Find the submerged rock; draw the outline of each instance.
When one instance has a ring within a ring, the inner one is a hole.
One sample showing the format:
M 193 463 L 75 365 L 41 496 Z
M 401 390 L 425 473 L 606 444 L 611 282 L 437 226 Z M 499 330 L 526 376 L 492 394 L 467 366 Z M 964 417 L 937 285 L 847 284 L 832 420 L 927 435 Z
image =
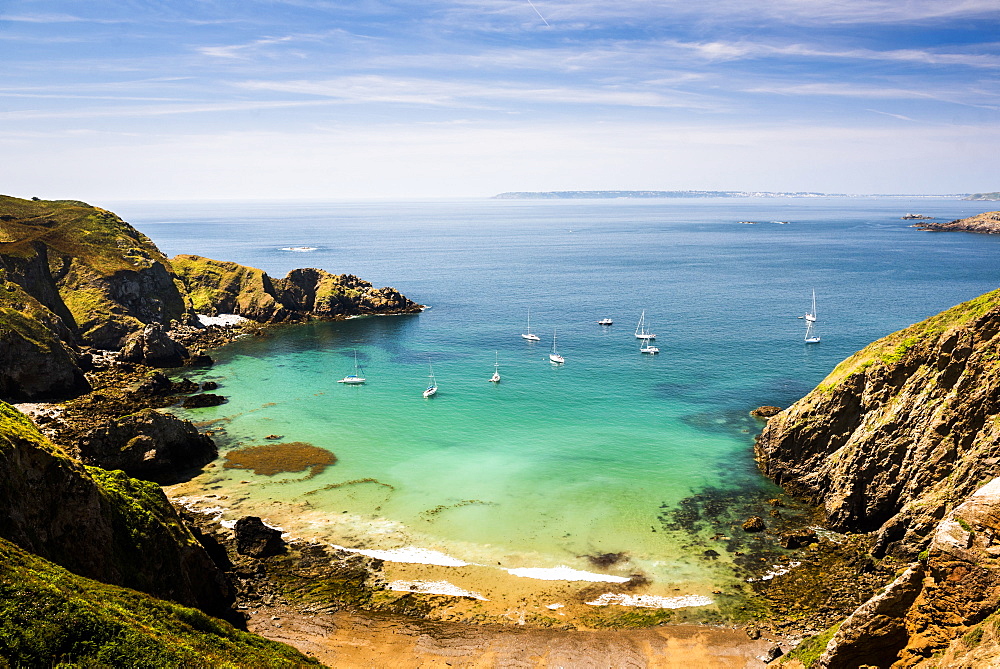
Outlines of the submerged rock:
M 778 414 L 784 409 L 776 406 L 769 406 L 765 405 L 757 408 L 751 411 L 749 414 L 757 418 L 761 418 L 766 419 Z
M 753 516 L 745 521 L 742 525 L 742 529 L 747 532 L 760 532 L 765 530 L 766 526 L 763 520 L 760 516 Z
M 201 393 L 185 398 L 182 404 L 183 408 L 199 408 L 217 406 L 222 404 L 227 401 L 225 397 L 216 394 L 208 393 Z

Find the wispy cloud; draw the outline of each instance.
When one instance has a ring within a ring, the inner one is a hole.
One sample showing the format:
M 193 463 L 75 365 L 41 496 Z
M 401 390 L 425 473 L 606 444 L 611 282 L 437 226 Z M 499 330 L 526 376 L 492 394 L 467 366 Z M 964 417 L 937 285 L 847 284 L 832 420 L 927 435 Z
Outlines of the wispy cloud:
M 900 114 L 892 113 L 878 110 L 874 109 L 867 109 L 866 111 L 881 115 L 887 116 L 893 118 L 910 122 L 916 121 L 911 117 Z
M 598 87 L 534 86 L 515 83 L 496 83 L 458 82 L 417 78 L 390 77 L 377 75 L 361 75 L 322 80 L 276 81 L 248 81 L 238 84 L 242 89 L 316 95 L 354 104 L 371 103 L 392 103 L 437 106 L 479 106 L 501 102 L 514 102 L 540 104 L 564 104 L 683 108 L 708 110 L 717 107 L 705 97 L 687 93 L 673 93 L 614 86 Z

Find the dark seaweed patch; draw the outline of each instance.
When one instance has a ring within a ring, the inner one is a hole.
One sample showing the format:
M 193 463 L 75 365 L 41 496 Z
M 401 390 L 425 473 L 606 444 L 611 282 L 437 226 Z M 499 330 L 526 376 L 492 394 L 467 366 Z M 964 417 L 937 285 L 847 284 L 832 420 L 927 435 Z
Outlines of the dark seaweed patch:
M 271 476 L 281 473 L 294 473 L 309 470 L 309 474 L 303 480 L 309 479 L 321 473 L 328 467 L 336 463 L 337 459 L 333 453 L 305 442 L 287 442 L 250 446 L 230 451 L 226 454 L 224 468 L 249 469 L 260 475 Z

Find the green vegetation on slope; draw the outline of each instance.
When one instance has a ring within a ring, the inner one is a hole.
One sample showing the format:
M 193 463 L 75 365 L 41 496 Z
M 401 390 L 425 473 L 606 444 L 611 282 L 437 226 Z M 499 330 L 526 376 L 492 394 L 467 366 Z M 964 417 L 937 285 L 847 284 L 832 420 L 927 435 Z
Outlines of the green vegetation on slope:
M 294 667 L 319 664 L 289 647 L 239 630 L 198 610 L 163 601 L 128 589 L 107 585 L 78 576 L 0 539 L 0 666 L 48 666 L 65 662 L 78 666 L 156 667 L 202 666 L 225 667 Z
M 891 334 L 869 345 L 837 365 L 834 369 L 818 386 L 819 390 L 828 391 L 834 389 L 847 378 L 874 365 L 883 365 L 896 363 L 903 359 L 909 349 L 937 336 L 949 329 L 966 325 L 1000 306 L 1000 288 L 958 305 L 932 317 Z

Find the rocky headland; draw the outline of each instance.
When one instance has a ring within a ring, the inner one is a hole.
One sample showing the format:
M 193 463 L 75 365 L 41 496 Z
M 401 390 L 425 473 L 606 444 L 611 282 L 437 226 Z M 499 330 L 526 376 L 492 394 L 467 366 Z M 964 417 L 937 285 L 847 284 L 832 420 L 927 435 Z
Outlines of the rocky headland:
M 892 557 L 911 563 L 885 591 L 861 606 L 849 618 L 793 652 L 807 666 L 836 667 L 983 666 L 967 658 L 1000 658 L 995 626 L 989 622 L 1000 601 L 996 540 L 1000 499 L 1000 289 L 957 306 L 875 342 L 838 365 L 818 387 L 793 406 L 769 419 L 755 446 L 761 470 L 788 491 L 822 507 L 828 528 L 872 537 L 872 559 Z M 956 660 L 954 664 L 939 664 L 945 653 Z
M 0 196 L 0 482 L 0 666 L 37 666 L 68 661 L 99 665 L 172 666 L 305 666 L 316 662 L 287 646 L 240 631 L 247 623 L 236 602 L 237 589 L 217 541 L 181 519 L 157 483 L 172 482 L 202 468 L 218 455 L 213 440 L 190 423 L 158 410 L 186 398 L 202 403 L 226 400 L 187 380 L 172 381 L 156 369 L 212 364 L 205 350 L 246 334 L 267 335 L 263 327 L 270 323 L 418 312 L 422 308 L 390 288 L 377 289 L 357 277 L 310 269 L 295 270 L 282 280 L 258 270 L 192 256 L 169 260 L 141 233 L 112 213 L 77 201 L 42 201 Z M 247 320 L 236 326 L 203 326 L 197 316 L 236 313 Z M 8 402 L 34 402 L 17 410 Z
M 914 225 L 918 229 L 935 232 L 942 232 L 951 231 L 996 234 L 1000 233 L 1000 212 L 986 212 L 972 217 L 939 223 L 922 222 Z

